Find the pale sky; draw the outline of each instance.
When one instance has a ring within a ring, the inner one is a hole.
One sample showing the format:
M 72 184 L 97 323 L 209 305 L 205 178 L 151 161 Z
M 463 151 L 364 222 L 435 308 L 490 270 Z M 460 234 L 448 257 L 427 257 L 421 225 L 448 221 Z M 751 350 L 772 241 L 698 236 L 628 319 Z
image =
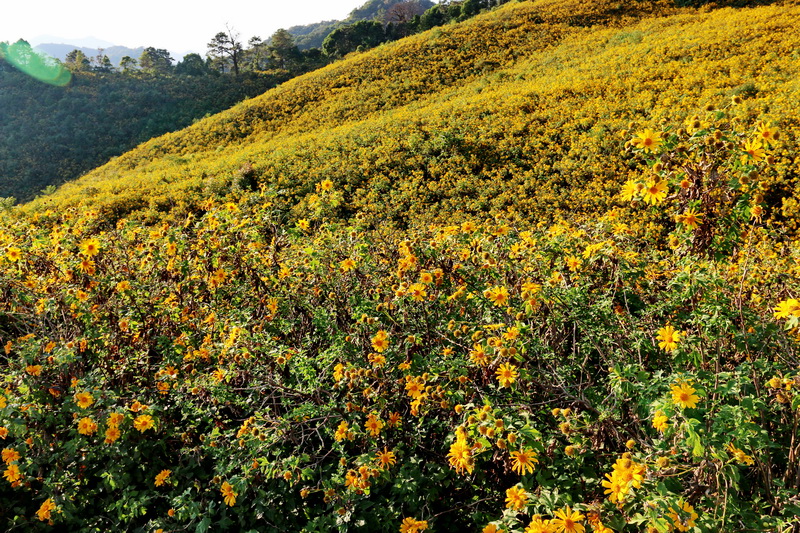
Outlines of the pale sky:
M 278 29 L 297 25 L 344 18 L 355 8 L 364 4 L 366 0 L 142 0 L 117 4 L 99 0 L 0 0 L 0 41 L 16 42 L 21 37 L 35 45 L 41 42 L 40 36 L 57 36 L 66 39 L 77 39 L 92 37 L 115 44 L 129 47 L 148 46 L 167 49 L 174 54 L 196 52 L 204 56 L 207 50 L 206 44 L 228 24 L 240 33 L 244 45 L 254 34 L 265 40 Z

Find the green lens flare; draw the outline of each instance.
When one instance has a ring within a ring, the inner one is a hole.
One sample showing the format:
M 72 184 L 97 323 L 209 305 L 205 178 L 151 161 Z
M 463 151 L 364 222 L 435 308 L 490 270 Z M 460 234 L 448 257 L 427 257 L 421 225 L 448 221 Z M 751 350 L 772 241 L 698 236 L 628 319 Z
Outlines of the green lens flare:
M 34 50 L 25 41 L 19 41 L 13 44 L 0 43 L 0 56 L 19 70 L 42 82 L 57 86 L 65 86 L 71 81 L 71 72 L 67 69 L 56 59 Z

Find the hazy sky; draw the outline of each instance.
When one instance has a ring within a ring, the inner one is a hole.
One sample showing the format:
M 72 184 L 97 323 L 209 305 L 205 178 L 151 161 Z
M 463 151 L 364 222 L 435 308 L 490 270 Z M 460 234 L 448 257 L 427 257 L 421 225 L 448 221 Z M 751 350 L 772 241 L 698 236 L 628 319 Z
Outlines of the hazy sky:
M 365 0 L 140 0 L 116 4 L 103 0 L 0 0 L 0 41 L 14 42 L 21 37 L 37 45 L 40 36 L 57 36 L 67 39 L 78 39 L 91 36 L 111 43 L 130 47 L 151 46 L 179 54 L 191 51 L 205 55 L 208 41 L 228 24 L 240 33 L 244 43 L 255 34 L 265 40 L 278 29 L 327 20 L 344 18 L 355 8 L 363 4 Z

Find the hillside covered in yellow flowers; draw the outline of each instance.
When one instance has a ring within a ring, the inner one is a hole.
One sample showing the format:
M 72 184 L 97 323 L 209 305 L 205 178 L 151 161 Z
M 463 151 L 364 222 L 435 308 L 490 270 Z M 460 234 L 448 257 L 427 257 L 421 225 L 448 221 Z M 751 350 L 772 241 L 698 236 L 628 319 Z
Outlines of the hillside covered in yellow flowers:
M 675 7 L 671 2 L 533 1 L 514 2 L 469 19 L 360 53 L 294 80 L 179 132 L 153 139 L 45 197 L 0 215 L 0 529 L 34 531 L 213 531 L 573 533 L 641 532 L 800 531 L 800 246 L 797 242 L 800 5 Z
M 689 120 L 708 106 L 727 107 L 735 94 L 744 99 L 736 114 L 743 120 L 781 120 L 787 146 L 795 139 L 800 89 L 797 54 L 798 5 L 783 2 L 758 8 L 678 9 L 665 2 L 637 2 L 624 6 L 617 2 L 598 0 L 589 2 L 529 1 L 515 3 L 466 22 L 414 36 L 347 59 L 301 77 L 180 132 L 154 139 L 64 188 L 35 208 L 84 205 L 119 215 L 135 210 L 159 214 L 179 202 L 184 212 L 210 194 L 225 194 L 238 187 L 267 187 L 281 194 L 300 217 L 313 198 L 315 182 L 331 178 L 343 196 L 336 215 L 346 218 L 356 213 L 373 220 L 408 221 L 462 213 L 479 216 L 499 214 L 529 220 L 556 213 L 592 212 L 613 205 L 615 189 L 632 171 L 623 148 L 631 121 L 634 128 Z M 768 191 L 779 212 L 795 209 L 796 177 L 792 157 L 781 158 Z

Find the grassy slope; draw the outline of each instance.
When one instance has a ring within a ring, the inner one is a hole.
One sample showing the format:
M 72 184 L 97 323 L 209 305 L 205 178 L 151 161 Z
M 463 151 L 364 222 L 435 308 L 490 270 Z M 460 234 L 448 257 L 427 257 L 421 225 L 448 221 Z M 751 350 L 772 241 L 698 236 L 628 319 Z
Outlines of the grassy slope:
M 355 211 L 407 220 L 464 209 L 474 213 L 499 212 L 514 209 L 528 219 L 547 212 L 604 207 L 627 172 L 627 157 L 620 154 L 624 140 L 620 134 L 632 120 L 647 126 L 693 114 L 708 104 L 727 106 L 734 92 L 748 97 L 740 112 L 746 118 L 757 114 L 778 117 L 789 141 L 794 139 L 799 117 L 793 103 L 799 91 L 796 35 L 790 30 L 800 22 L 800 8 L 790 4 L 750 9 L 725 9 L 701 12 L 648 5 L 655 13 L 617 13 L 612 3 L 573 3 L 535 1 L 514 4 L 462 24 L 429 32 L 353 57 L 297 79 L 180 132 L 154 139 L 32 206 L 87 203 L 121 213 L 133 209 L 166 209 L 177 198 L 193 203 L 212 192 L 225 193 L 240 167 L 251 162 L 258 181 L 284 191 L 291 203 L 302 202 L 321 178 L 331 178 L 345 190 L 344 215 Z M 782 166 L 771 197 L 779 207 L 781 198 L 793 195 L 796 176 Z M 88 186 L 101 190 L 95 197 L 85 198 Z

